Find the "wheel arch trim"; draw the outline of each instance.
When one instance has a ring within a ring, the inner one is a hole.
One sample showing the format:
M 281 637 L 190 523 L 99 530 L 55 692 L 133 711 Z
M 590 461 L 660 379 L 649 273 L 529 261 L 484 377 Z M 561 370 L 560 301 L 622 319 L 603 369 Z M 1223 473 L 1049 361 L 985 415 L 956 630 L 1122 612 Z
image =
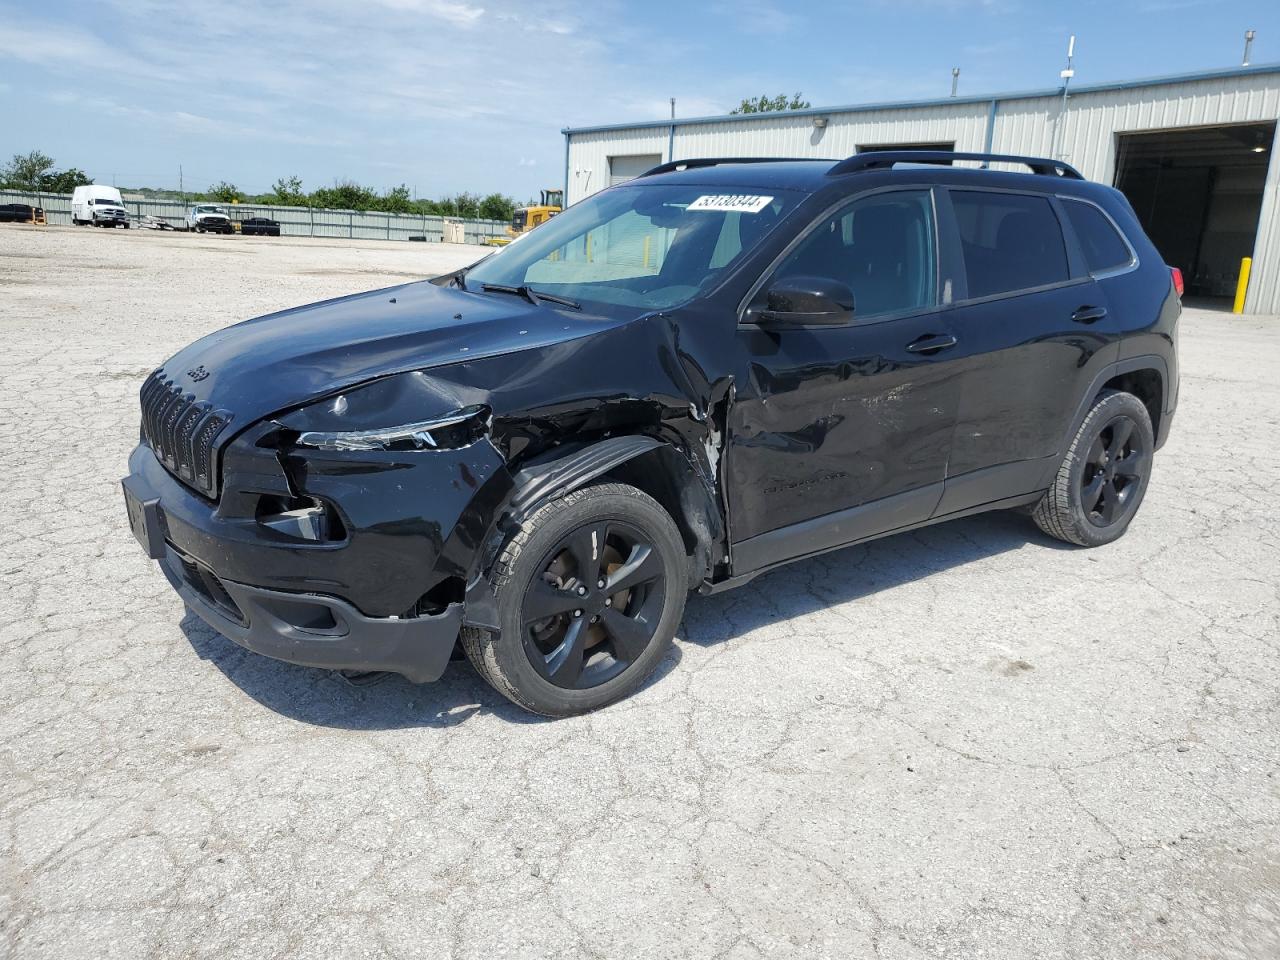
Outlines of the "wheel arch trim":
M 556 459 L 524 467 L 514 475 L 515 492 L 508 505 L 506 513 L 518 516 L 527 512 L 536 504 L 569 493 L 624 463 L 650 451 L 667 445 L 662 441 L 646 435 L 628 435 L 609 438 L 595 442 Z
M 573 491 L 625 463 L 651 451 L 671 445 L 653 437 L 638 434 L 607 438 L 576 449 L 560 457 L 525 466 L 513 475 L 514 493 L 495 517 L 490 535 L 477 554 L 476 562 L 468 577 L 465 592 L 464 623 L 496 632 L 500 629 L 495 598 L 486 574 L 502 543 L 504 527 L 527 516 L 542 503 Z
M 1083 423 L 1104 385 L 1115 377 L 1144 370 L 1153 370 L 1160 375 L 1161 383 L 1161 423 L 1166 426 L 1170 418 L 1169 401 L 1170 395 L 1169 366 L 1167 360 L 1158 354 L 1145 354 L 1120 360 L 1108 364 L 1097 373 L 1079 402 L 1061 443 L 1059 456 L 1052 459 L 1052 466 L 1048 469 L 1041 485 L 1047 489 L 1065 453 Z M 1161 438 L 1156 437 L 1158 448 Z

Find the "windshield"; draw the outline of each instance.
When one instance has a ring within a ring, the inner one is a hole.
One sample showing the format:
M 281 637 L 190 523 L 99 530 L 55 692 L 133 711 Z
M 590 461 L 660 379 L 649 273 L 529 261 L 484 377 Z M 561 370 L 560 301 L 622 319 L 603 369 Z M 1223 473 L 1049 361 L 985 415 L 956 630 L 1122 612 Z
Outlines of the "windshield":
M 92 205 L 117 207 L 121 206 L 120 202 L 110 199 L 99 198 L 96 201 L 92 199 L 88 202 Z
M 199 206 L 195 209 L 197 213 L 210 213 L 225 214 L 225 209 L 215 206 Z
M 485 284 L 522 287 L 566 298 L 651 309 L 669 308 L 707 290 L 768 234 L 781 217 L 803 199 L 803 194 L 776 189 L 722 188 L 654 184 L 613 187 L 574 206 L 471 269 L 464 278 L 468 289 L 480 290 Z

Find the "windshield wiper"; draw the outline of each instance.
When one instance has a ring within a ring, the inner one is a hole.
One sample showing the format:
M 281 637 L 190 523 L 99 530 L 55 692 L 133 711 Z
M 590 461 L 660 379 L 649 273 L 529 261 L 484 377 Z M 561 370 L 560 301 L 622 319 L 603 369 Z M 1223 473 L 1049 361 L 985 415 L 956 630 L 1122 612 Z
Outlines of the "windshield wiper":
M 574 300 L 553 294 L 537 291 L 526 285 L 515 286 L 502 284 L 484 283 L 481 288 L 487 292 L 494 292 L 514 294 L 524 297 L 532 304 L 537 305 L 544 301 L 566 306 L 571 308 L 581 310 L 581 305 Z

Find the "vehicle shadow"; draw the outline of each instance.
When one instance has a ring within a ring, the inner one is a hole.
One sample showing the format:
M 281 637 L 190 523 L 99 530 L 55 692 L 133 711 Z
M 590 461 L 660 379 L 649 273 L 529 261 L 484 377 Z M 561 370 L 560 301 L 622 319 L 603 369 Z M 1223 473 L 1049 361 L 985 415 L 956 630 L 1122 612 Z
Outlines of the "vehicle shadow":
M 995 513 L 961 520 L 844 549 L 792 564 L 760 577 L 747 588 L 770 598 L 767 604 L 742 604 L 731 592 L 710 597 L 691 595 L 678 636 L 683 643 L 708 647 L 780 619 L 790 619 L 1034 543 L 1047 548 L 1074 549 L 1041 534 L 1026 517 L 1008 513 Z M 240 690 L 275 712 L 303 723 L 352 730 L 453 727 L 483 713 L 516 724 L 549 722 L 512 704 L 481 679 L 465 660 L 455 660 L 437 682 L 420 686 L 395 675 L 380 675 L 367 683 L 351 683 L 334 672 L 283 663 L 246 651 L 188 612 L 179 626 L 198 656 L 217 667 Z M 681 655 L 678 643 L 645 685 L 655 684 L 678 667 Z

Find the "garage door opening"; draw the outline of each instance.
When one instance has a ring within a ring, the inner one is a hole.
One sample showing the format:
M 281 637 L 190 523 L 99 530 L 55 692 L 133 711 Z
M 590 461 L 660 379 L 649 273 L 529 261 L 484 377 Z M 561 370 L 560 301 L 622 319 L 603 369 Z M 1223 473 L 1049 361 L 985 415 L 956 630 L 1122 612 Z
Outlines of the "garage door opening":
M 1275 122 L 1185 129 L 1143 134 L 1118 134 L 1116 186 L 1129 198 L 1145 230 L 1167 263 L 1183 270 L 1188 295 L 1212 299 L 1228 307 L 1235 294 L 1242 258 L 1252 256 L 1268 166 L 1274 145 Z
M 609 168 L 609 185 L 613 186 L 638 177 L 649 170 L 659 165 L 663 162 L 660 154 L 648 154 L 644 155 L 634 155 L 612 156 L 608 158 Z

